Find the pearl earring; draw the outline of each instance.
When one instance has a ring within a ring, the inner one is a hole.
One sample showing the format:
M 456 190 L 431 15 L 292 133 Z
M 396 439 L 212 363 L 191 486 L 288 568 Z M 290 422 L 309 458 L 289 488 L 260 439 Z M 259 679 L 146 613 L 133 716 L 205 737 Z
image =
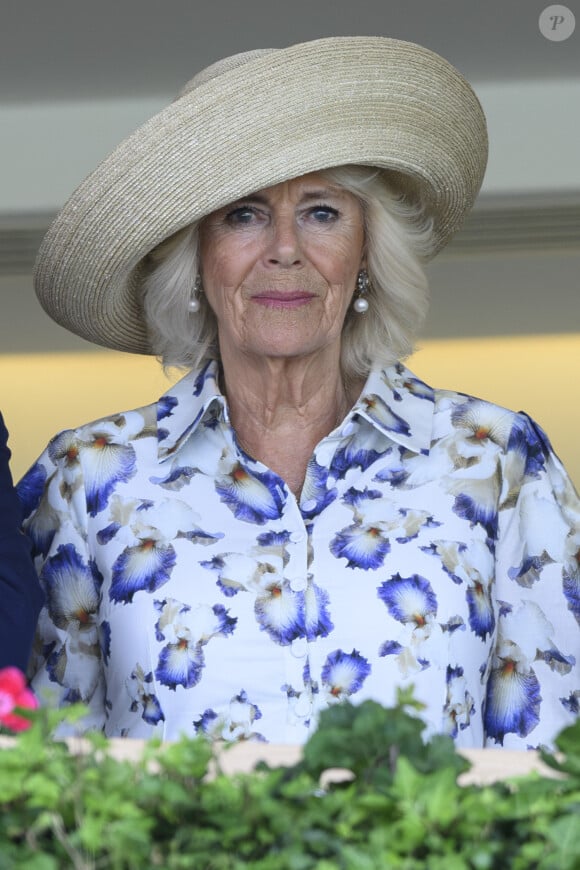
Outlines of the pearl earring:
M 356 285 L 356 291 L 358 295 L 353 304 L 353 308 L 357 313 L 362 314 L 366 313 L 370 305 L 364 295 L 370 290 L 370 283 L 367 271 L 363 269 L 358 273 Z
M 200 311 L 200 306 L 199 295 L 202 291 L 202 285 L 201 278 L 198 274 L 195 280 L 191 298 L 188 303 L 188 310 L 190 314 L 194 314 Z

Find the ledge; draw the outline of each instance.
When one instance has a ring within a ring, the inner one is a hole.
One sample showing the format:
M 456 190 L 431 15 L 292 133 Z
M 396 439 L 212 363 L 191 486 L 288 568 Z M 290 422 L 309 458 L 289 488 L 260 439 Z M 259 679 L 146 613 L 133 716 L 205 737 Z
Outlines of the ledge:
M 559 774 L 542 762 L 537 752 L 496 749 L 466 749 L 457 751 L 472 764 L 471 770 L 459 776 L 460 785 L 486 785 L 495 782 L 525 776 L 533 772 L 552 778 L 559 778 Z M 235 744 L 223 744 L 217 751 L 216 756 L 219 769 L 228 776 L 250 772 L 262 761 L 273 768 L 295 765 L 300 760 L 302 748 L 298 745 L 267 744 L 256 742 L 244 742 Z M 148 741 L 135 739 L 113 738 L 109 740 L 109 755 L 120 761 L 138 761 Z M 70 738 L 66 741 L 73 753 L 84 753 L 91 745 L 82 738 Z M 328 770 L 324 781 L 338 781 L 349 777 L 349 771 L 341 769 Z M 0 735 L 0 749 L 12 747 L 17 738 Z

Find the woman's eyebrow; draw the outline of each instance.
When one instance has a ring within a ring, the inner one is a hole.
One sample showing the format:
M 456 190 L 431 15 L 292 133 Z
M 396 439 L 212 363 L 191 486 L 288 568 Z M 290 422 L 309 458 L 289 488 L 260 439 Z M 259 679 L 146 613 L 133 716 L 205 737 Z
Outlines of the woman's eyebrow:
M 329 187 L 305 192 L 302 197 L 302 200 L 310 201 L 311 200 L 320 200 L 329 197 L 339 198 L 343 195 L 339 188 Z
M 299 201 L 303 202 L 318 201 L 327 197 L 342 198 L 343 192 L 340 188 L 330 187 L 325 187 L 305 191 L 300 197 Z M 267 195 L 260 193 L 255 193 L 244 197 L 240 197 L 225 208 L 237 207 L 248 204 L 269 205 L 270 199 Z
M 258 193 L 247 196 L 243 196 L 223 207 L 223 209 L 229 209 L 255 203 L 264 205 L 268 205 L 268 198 L 261 194 Z

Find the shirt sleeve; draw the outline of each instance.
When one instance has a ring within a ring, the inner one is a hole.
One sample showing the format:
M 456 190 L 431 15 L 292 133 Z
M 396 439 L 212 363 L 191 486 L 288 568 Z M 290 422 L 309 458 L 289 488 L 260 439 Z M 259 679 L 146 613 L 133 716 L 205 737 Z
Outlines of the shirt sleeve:
M 31 684 L 41 703 L 53 706 L 61 706 L 81 701 L 88 705 L 90 711 L 83 723 L 84 728 L 103 729 L 105 720 L 105 693 L 98 616 L 102 579 L 88 545 L 86 496 L 75 433 L 67 432 L 57 436 L 19 484 L 19 493 L 25 509 L 25 528 L 33 544 L 33 554 L 46 602 L 40 614 L 29 670 Z
M 552 745 L 554 737 L 577 717 L 580 711 L 580 499 L 541 427 L 522 413 L 516 419 L 505 455 L 496 554 L 496 587 L 495 594 L 497 627 L 494 653 L 488 669 L 485 717 L 486 746 L 523 749 Z
M 9 465 L 10 451 L 7 444 L 8 434 L 3 419 L 0 414 L 0 667 L 13 666 L 26 670 L 37 619 L 42 602 L 42 595 L 31 556 L 30 544 L 21 530 L 21 509 L 13 484 Z

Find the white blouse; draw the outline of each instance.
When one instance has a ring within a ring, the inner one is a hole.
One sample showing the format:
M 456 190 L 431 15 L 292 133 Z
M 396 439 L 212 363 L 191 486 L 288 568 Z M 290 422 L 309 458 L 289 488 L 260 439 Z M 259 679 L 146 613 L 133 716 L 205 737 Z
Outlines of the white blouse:
M 185 377 L 155 404 L 58 434 L 18 487 L 48 603 L 41 614 L 32 665 L 33 687 L 48 702 L 63 704 L 82 699 L 90 705 L 87 727 L 101 727 L 108 736 L 176 738 L 182 733 L 294 743 L 305 742 L 322 708 L 344 699 L 395 704 L 397 687 L 413 685 L 429 732 L 448 732 L 460 747 L 500 746 L 522 748 L 545 745 L 578 715 L 580 700 L 580 501 L 544 434 L 528 417 L 458 393 L 430 389 L 401 365 L 371 373 L 361 397 L 341 425 L 320 442 L 312 455 L 299 503 L 277 474 L 243 452 L 229 422 L 227 403 L 219 389 L 215 362 Z

